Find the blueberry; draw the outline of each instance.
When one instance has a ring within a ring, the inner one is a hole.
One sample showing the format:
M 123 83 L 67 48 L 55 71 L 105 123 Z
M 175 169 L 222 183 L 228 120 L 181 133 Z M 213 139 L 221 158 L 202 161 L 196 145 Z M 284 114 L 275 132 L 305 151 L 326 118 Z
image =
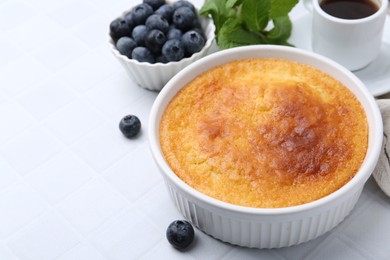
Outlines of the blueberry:
M 148 33 L 145 38 L 145 45 L 148 49 L 154 53 L 160 53 L 162 47 L 166 41 L 166 37 L 164 33 L 159 30 L 155 29 L 154 29 L 149 32 Z
M 152 10 L 157 10 L 158 8 L 166 3 L 165 0 L 143 0 L 143 3 L 145 3 L 149 5 L 154 9 Z
M 173 8 L 172 6 L 168 4 L 165 4 L 161 6 L 153 13 L 163 16 L 168 22 L 171 22 L 173 13 Z
M 149 31 L 150 30 L 157 29 L 165 33 L 169 30 L 169 24 L 167 20 L 162 16 L 158 14 L 154 14 L 150 16 L 146 19 L 145 25 Z
M 165 58 L 169 61 L 178 61 L 185 57 L 185 52 L 184 47 L 181 41 L 176 39 L 170 39 L 172 40 L 168 40 L 163 46 L 162 49 L 162 53 Z
M 188 221 L 184 220 L 178 220 L 174 221 L 169 225 L 167 229 L 166 234 L 167 239 L 171 245 L 177 249 L 184 249 L 186 248 L 193 242 L 195 234 L 194 229 L 190 223 Z
M 133 49 L 132 55 L 132 59 L 134 59 L 140 62 L 144 62 L 153 63 L 155 62 L 155 58 L 150 50 L 144 47 L 137 47 Z
M 132 29 L 137 25 L 133 20 L 132 17 L 132 13 L 131 11 L 129 12 L 124 15 L 124 19 Z
M 127 137 L 130 138 L 136 136 L 140 131 L 141 127 L 141 123 L 138 117 L 134 115 L 126 115 L 126 116 L 122 118 L 119 124 L 120 131 Z
M 121 54 L 126 56 L 129 58 L 131 58 L 132 52 L 135 47 L 137 47 L 137 45 L 135 41 L 132 38 L 124 36 L 124 37 L 119 38 L 119 39 L 116 44 L 116 47 Z
M 181 30 L 173 27 L 171 27 L 167 33 L 167 35 L 166 33 L 167 39 L 176 39 L 180 40 L 181 39 L 183 34 Z
M 191 30 L 195 30 L 196 31 L 200 34 L 205 38 L 206 38 L 206 37 L 200 22 L 199 19 L 196 19 L 193 24 L 193 28 L 191 28 Z
M 174 10 L 180 7 L 187 7 L 191 9 L 195 14 L 196 12 L 196 10 L 193 4 L 188 1 L 182 0 L 180 0 L 173 3 L 173 8 Z
M 161 55 L 157 57 L 156 58 L 155 62 L 158 63 L 168 63 L 169 62 L 166 57 L 165 57 L 162 55 Z
M 115 42 L 120 38 L 123 36 L 131 36 L 132 30 L 132 25 L 125 21 L 127 20 L 121 18 L 117 18 L 110 23 L 110 35 L 114 42 Z
M 185 30 L 192 27 L 194 22 L 197 18 L 197 15 L 188 7 L 183 6 L 178 8 L 174 11 L 172 19 L 175 26 L 180 29 Z
M 183 34 L 182 40 L 184 47 L 185 51 L 190 55 L 192 55 L 194 53 L 198 52 L 202 49 L 205 44 L 205 40 L 202 35 L 197 32 L 198 31 L 190 30 Z
M 205 39 L 206 39 L 206 37 L 202 28 L 195 27 L 191 29 L 191 30 L 195 31 Z
M 139 47 L 140 46 L 144 46 L 145 42 L 144 40 L 148 32 L 148 30 L 146 26 L 144 25 L 139 25 L 135 27 L 132 32 L 132 37 Z
M 136 24 L 143 24 L 150 15 L 152 15 L 153 11 L 152 7 L 150 5 L 143 3 L 134 7 L 131 11 L 131 18 L 134 22 Z

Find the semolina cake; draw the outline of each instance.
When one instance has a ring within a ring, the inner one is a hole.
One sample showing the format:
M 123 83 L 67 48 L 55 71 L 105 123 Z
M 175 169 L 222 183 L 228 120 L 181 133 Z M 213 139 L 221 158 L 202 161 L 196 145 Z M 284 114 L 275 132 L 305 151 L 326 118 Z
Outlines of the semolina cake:
M 165 159 L 176 175 L 191 187 L 209 196 L 225 202 L 241 206 L 265 208 L 289 207 L 306 203 L 322 198 L 337 190 L 353 178 L 359 169 L 365 157 L 368 143 L 368 127 L 366 115 L 361 104 L 350 90 L 337 80 L 325 73 L 310 66 L 282 59 L 267 58 L 237 60 L 211 69 L 198 76 L 177 93 L 165 110 L 160 123 L 160 142 Z

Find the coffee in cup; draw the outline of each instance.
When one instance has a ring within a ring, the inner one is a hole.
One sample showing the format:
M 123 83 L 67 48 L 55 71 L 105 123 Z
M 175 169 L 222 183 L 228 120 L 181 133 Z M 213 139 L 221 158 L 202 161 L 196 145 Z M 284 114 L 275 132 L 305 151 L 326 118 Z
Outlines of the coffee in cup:
M 371 0 L 324 0 L 320 2 L 320 6 L 323 11 L 332 16 L 343 19 L 360 19 L 368 17 L 376 13 L 379 9 L 378 4 Z
M 314 52 L 318 53 L 330 58 L 339 63 L 351 71 L 355 71 L 363 68 L 370 64 L 378 55 L 381 47 L 388 3 L 388 0 L 304 0 L 305 6 L 313 13 L 312 28 L 312 48 Z

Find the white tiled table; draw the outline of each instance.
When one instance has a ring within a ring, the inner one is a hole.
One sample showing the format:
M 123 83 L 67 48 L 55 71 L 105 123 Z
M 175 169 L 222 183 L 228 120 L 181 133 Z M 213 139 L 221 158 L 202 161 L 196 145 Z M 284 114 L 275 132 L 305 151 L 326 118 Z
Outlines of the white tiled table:
M 182 218 L 171 202 L 149 151 L 147 137 L 149 111 L 157 93 L 144 90 L 135 85 L 109 51 L 106 42 L 109 22 L 138 1 L 118 0 L 56 0 L 0 0 L 0 260 L 28 259 L 39 260 L 53 259 L 70 260 L 128 259 L 390 259 L 390 201 L 371 178 L 356 207 L 346 220 L 329 233 L 311 242 L 288 248 L 272 250 L 260 250 L 241 248 L 220 242 L 196 230 L 196 241 L 190 250 L 183 252 L 175 251 L 165 239 L 166 226 L 173 220 Z M 141 135 L 135 140 L 129 140 L 123 137 L 118 128 L 119 121 L 125 114 L 136 114 L 141 120 L 143 125 Z M 305 12 L 300 4 L 292 11 L 292 17 L 296 17 Z M 200 0 L 193 2 L 198 6 L 202 5 Z

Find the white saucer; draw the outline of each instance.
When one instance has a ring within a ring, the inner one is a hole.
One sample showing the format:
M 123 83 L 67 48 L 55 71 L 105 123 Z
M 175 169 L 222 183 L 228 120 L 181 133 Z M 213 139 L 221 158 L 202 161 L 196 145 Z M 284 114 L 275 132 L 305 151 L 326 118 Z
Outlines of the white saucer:
M 386 20 L 385 28 L 382 46 L 378 58 L 373 61 L 370 65 L 354 73 L 367 87 L 372 94 L 376 97 L 390 92 L 390 17 L 388 16 Z M 289 41 L 297 47 L 303 49 L 312 51 L 311 46 L 311 14 L 308 13 L 292 21 L 293 23 L 293 28 L 291 37 Z

